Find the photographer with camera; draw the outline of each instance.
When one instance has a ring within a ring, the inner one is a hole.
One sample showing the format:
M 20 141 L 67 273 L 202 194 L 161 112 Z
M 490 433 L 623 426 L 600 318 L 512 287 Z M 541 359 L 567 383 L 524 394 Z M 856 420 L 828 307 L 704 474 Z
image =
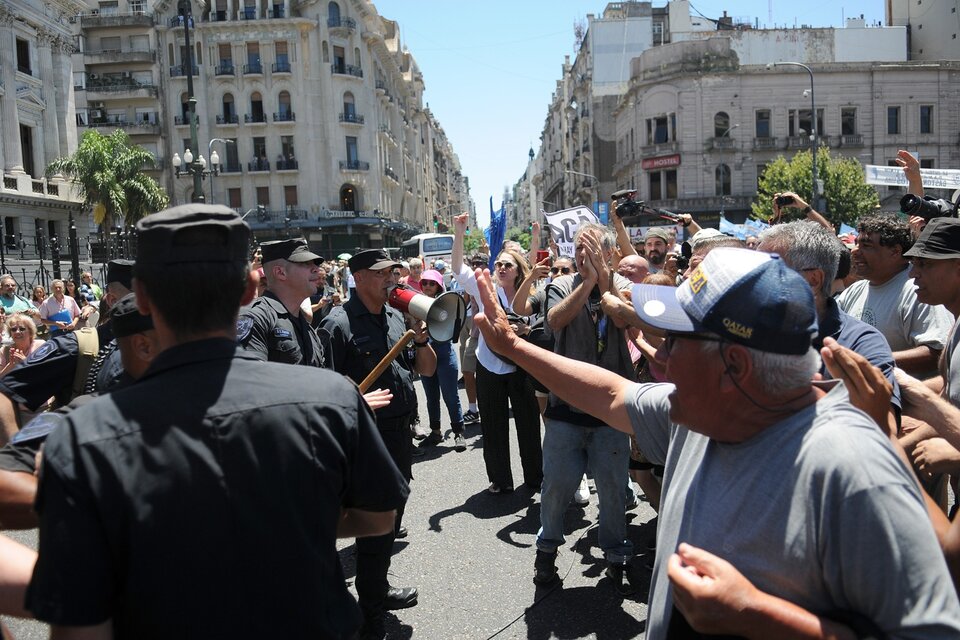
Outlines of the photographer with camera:
M 789 191 L 774 194 L 773 203 L 774 216 L 771 220 L 771 224 L 776 224 L 782 222 L 788 222 L 788 220 L 783 220 L 783 208 L 793 208 L 800 209 L 805 218 L 821 225 L 828 229 L 831 233 L 835 233 L 835 229 L 831 223 L 798 195 L 795 192 Z

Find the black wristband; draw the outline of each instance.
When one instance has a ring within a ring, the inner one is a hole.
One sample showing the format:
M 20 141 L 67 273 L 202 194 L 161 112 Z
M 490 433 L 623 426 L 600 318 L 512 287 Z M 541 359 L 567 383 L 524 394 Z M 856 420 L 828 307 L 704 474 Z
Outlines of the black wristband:
M 418 349 L 423 348 L 429 346 L 429 342 L 419 343 L 415 341 L 414 342 L 414 347 Z
M 682 227 L 686 228 L 690 226 L 692 224 L 692 220 L 690 221 L 683 221 L 685 222 L 681 223 Z
M 812 206 L 808 205 L 801 210 L 801 211 L 804 215 L 809 214 L 812 210 Z

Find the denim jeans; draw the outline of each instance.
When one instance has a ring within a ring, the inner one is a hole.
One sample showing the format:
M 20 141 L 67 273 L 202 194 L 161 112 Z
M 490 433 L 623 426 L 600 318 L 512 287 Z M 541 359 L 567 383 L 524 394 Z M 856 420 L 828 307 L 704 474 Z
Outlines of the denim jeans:
M 598 541 L 607 561 L 618 564 L 633 556 L 632 543 L 626 539 L 625 500 L 630 445 L 628 435 L 608 426 L 586 427 L 545 417 L 545 432 L 542 446 L 544 475 L 541 496 L 541 526 L 537 540 L 537 548 L 542 551 L 553 552 L 564 543 L 563 521 L 565 512 L 588 466 L 595 481 L 599 500 L 599 518 Z
M 424 392 L 426 398 L 429 421 L 431 429 L 439 427 L 441 423 L 440 418 L 440 398 L 442 394 L 454 433 L 462 433 L 464 426 L 458 386 L 459 374 L 456 357 L 450 342 L 430 342 L 437 356 L 437 367 L 434 376 L 421 376 Z

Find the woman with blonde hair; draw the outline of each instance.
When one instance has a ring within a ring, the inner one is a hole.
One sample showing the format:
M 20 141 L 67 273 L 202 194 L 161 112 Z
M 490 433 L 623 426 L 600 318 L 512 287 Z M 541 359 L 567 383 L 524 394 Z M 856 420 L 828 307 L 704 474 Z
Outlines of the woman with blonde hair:
M 542 454 L 540 438 L 540 416 L 533 388 L 527 375 L 512 363 L 491 351 L 481 334 L 477 348 L 477 390 L 483 438 L 483 455 L 489 482 L 488 492 L 495 494 L 512 491 L 514 484 L 510 461 L 509 414 L 511 407 L 516 428 L 524 482 L 531 491 L 539 491 L 542 480 Z M 511 303 L 530 270 L 527 260 L 515 250 L 507 249 L 499 253 L 495 263 L 494 276 L 498 281 L 497 293 L 500 304 L 506 309 L 510 309 Z M 467 213 L 454 217 L 455 238 L 452 257 L 453 275 L 464 290 L 480 304 L 478 287 L 473 270 L 463 264 L 463 244 L 467 219 Z M 519 334 L 528 332 L 529 328 L 518 315 L 510 326 Z
M 37 339 L 37 331 L 36 326 L 32 319 L 21 313 L 15 313 L 6 318 L 5 331 L 12 343 L 4 345 L 0 352 L 0 377 L 4 376 L 11 369 L 28 358 L 44 341 Z

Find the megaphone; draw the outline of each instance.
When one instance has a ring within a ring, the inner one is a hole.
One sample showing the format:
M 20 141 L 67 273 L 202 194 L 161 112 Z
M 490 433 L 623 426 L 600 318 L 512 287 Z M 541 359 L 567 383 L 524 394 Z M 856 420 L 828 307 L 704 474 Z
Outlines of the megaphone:
M 434 298 L 422 294 L 411 288 L 396 286 L 391 290 L 388 300 L 389 304 L 396 309 L 426 322 L 428 334 L 433 340 L 441 342 L 452 340 L 458 336 L 466 316 L 466 306 L 462 297 L 454 292 L 448 292 Z

